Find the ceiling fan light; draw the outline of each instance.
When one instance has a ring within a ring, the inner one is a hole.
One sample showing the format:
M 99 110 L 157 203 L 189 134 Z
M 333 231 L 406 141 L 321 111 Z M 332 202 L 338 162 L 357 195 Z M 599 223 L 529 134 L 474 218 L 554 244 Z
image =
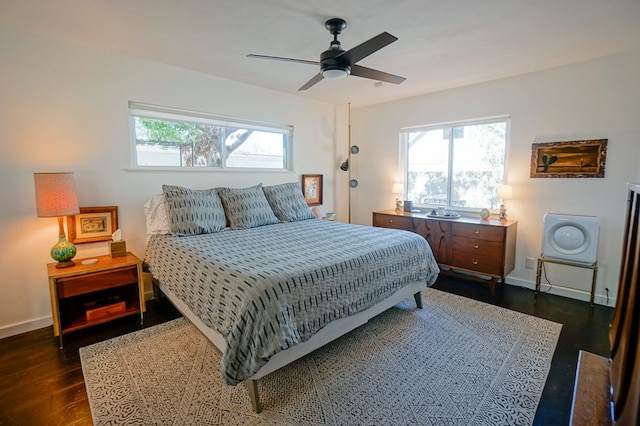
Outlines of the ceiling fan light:
M 322 74 L 324 78 L 331 79 L 339 79 L 346 78 L 349 74 L 348 70 L 347 69 L 339 68 L 328 68 L 330 69 L 326 69 L 322 70 Z

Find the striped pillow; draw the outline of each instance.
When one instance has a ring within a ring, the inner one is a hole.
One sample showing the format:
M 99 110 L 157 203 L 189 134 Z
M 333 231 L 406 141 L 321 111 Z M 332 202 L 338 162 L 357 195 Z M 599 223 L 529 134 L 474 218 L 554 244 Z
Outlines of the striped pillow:
M 258 185 L 246 188 L 236 189 L 223 187 L 217 188 L 218 194 L 222 201 L 229 226 L 233 229 L 244 229 L 277 223 L 279 222 L 268 202 L 262 189 L 262 183 Z
M 273 211 L 280 221 L 285 222 L 291 222 L 316 218 L 304 198 L 300 183 L 294 182 L 262 187 L 269 203 Z
M 172 235 L 183 236 L 210 233 L 220 231 L 226 227 L 226 220 L 223 207 L 217 192 L 214 188 L 201 190 L 192 189 L 169 185 L 163 185 L 163 192 L 166 198 Z

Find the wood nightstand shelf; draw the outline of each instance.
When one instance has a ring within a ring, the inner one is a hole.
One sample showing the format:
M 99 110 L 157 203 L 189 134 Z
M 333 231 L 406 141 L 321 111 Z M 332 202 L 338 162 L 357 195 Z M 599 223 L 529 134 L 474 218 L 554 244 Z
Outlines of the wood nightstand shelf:
M 142 283 L 142 263 L 140 259 L 128 251 L 126 256 L 113 258 L 109 256 L 98 256 L 96 264 L 82 265 L 82 259 L 75 261 L 77 265 L 66 268 L 55 268 L 56 263 L 47 264 L 53 321 L 54 335 L 60 337 L 60 349 L 63 345 L 63 335 L 81 329 L 131 315 L 139 315 L 142 324 L 145 305 Z

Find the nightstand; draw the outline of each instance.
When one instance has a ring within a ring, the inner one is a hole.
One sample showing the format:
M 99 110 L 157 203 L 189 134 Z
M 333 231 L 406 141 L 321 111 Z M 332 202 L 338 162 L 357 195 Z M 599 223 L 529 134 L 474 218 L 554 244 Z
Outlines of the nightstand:
M 56 263 L 47 264 L 53 323 L 54 335 L 60 337 L 60 349 L 63 345 L 63 335 L 71 332 L 131 315 L 139 315 L 142 324 L 145 305 L 142 281 L 142 263 L 140 259 L 128 251 L 126 256 L 112 258 L 111 256 L 97 256 L 97 263 L 83 265 L 82 260 L 75 260 L 76 265 L 65 268 L 55 268 Z

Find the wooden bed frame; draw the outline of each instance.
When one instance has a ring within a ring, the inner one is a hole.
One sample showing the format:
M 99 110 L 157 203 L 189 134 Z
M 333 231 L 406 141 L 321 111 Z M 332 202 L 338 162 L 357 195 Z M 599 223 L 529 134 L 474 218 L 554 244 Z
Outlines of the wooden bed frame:
M 276 354 L 253 376 L 245 381 L 248 391 L 253 411 L 259 413 L 262 409 L 259 397 L 257 381 L 267 375 L 287 365 L 364 324 L 374 317 L 413 295 L 418 308 L 422 310 L 422 300 L 421 291 L 427 287 L 426 282 L 413 282 L 400 289 L 388 298 L 366 310 L 354 315 L 336 320 L 330 323 L 315 334 L 308 340 Z M 186 304 L 179 299 L 161 283 L 157 283 L 159 288 L 182 314 L 187 318 L 223 353 L 226 349 L 227 345 L 222 335 L 206 325 L 190 310 Z

